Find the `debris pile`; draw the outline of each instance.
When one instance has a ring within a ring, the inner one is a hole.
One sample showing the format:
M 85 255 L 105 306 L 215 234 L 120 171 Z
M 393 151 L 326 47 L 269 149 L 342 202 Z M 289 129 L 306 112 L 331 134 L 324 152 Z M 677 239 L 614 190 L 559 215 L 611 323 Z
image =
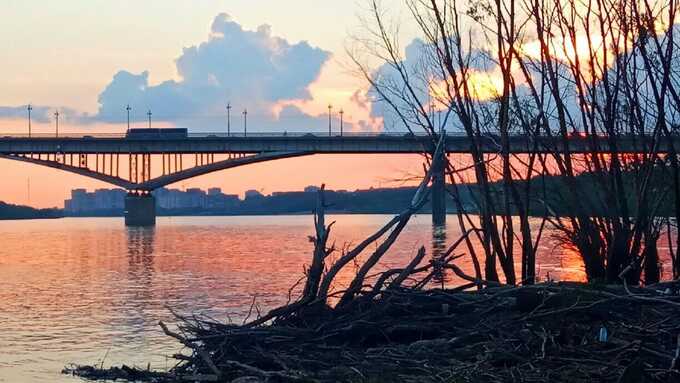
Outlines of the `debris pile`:
M 680 382 L 680 297 L 676 294 L 680 284 L 669 284 L 627 290 L 621 286 L 591 286 L 572 283 L 561 283 L 520 287 L 491 287 L 478 291 L 394 289 L 373 297 L 361 296 L 349 305 L 336 309 L 325 306 L 287 307 L 293 311 L 282 310 L 265 325 L 256 321 L 243 325 L 224 324 L 195 317 L 179 317 L 179 332 L 174 332 L 161 323 L 163 330 L 190 349 L 192 355 L 175 355 L 181 363 L 166 373 L 120 368 L 105 370 L 88 367 L 78 367 L 68 371 L 85 378 L 142 380 L 160 382 L 183 381 L 258 382 L 624 382 Z

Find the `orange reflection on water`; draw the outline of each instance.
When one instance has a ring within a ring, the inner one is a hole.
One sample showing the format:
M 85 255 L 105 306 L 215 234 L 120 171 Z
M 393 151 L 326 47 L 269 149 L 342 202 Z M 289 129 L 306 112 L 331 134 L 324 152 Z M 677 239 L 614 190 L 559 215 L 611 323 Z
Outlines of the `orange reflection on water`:
M 546 262 L 548 258 L 555 262 L 551 270 L 542 275 L 538 271 L 537 274 L 541 276 L 543 281 L 551 280 L 564 281 L 571 281 L 586 282 L 587 278 L 585 272 L 585 268 L 581 257 L 579 253 L 574 247 L 564 244 L 558 248 L 555 248 L 554 257 L 544 257 L 541 267 L 546 268 L 550 265 Z
M 136 364 L 144 366 L 150 361 L 153 368 L 169 368 L 165 355 L 179 351 L 176 343 L 161 333 L 157 325 L 159 320 L 175 322 L 166 305 L 181 313 L 204 313 L 218 320 L 240 322 L 248 313 L 254 296 L 260 313 L 287 302 L 289 289 L 303 276 L 304 266 L 310 263 L 313 245 L 307 238 L 314 233 L 312 216 L 279 216 L 275 217 L 200 217 L 160 218 L 157 227 L 148 229 L 126 229 L 119 218 L 45 220 L 41 221 L 0 221 L 0 312 L 0 382 L 31 381 L 73 382 L 58 373 L 67 362 L 98 363 L 106 353 L 106 364 Z M 374 271 L 402 267 L 417 253 L 419 246 L 426 245 L 428 257 L 441 253 L 462 234 L 452 215 L 446 230 L 433 230 L 430 215 L 417 215 Z M 557 248 L 547 233 L 537 259 L 539 276 L 562 280 L 585 280 L 579 255 L 572 250 Z M 339 250 L 332 257 L 341 256 L 341 249 L 351 247 L 374 232 L 392 217 L 383 215 L 340 215 L 328 217 L 328 222 L 336 220 L 330 241 Z M 471 258 L 463 245 L 455 254 L 466 254 L 455 262 L 466 274 L 475 275 Z M 356 265 L 350 265 L 339 277 L 335 289 L 346 288 L 354 275 Z M 448 275 L 443 282 L 450 286 L 463 284 L 461 279 Z M 376 246 L 370 246 L 361 257 L 368 257 Z M 537 219 L 531 223 L 534 231 L 540 223 Z M 516 253 L 516 271 L 522 270 Z M 484 256 L 476 247 L 482 263 Z

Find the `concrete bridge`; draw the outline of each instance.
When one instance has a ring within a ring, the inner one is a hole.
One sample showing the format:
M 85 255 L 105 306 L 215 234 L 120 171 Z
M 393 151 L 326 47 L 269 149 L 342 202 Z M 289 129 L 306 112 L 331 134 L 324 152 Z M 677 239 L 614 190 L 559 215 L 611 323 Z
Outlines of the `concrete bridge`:
M 341 136 L 307 133 L 250 133 L 246 136 L 232 133 L 229 137 L 223 133 L 193 133 L 181 138 L 147 137 L 142 138 L 128 137 L 123 134 L 63 134 L 58 137 L 51 135 L 0 135 L 0 155 L 53 153 L 75 154 L 130 153 L 145 154 L 244 153 L 283 152 L 306 152 L 311 154 L 413 153 L 432 151 L 436 142 L 430 136 L 405 133 L 346 133 Z M 511 153 L 551 152 L 563 149 L 563 143 L 560 137 L 514 135 L 509 137 Z M 447 153 L 470 153 L 470 140 L 466 135 L 448 133 L 445 142 Z M 641 141 L 639 137 L 624 137 L 617 137 L 617 148 L 619 152 L 644 152 L 649 150 L 649 141 Z M 592 152 L 592 138 L 576 135 L 569 138 L 569 146 L 572 153 Z M 500 138 L 491 134 L 480 137 L 482 151 L 497 154 L 500 150 Z M 597 137 L 598 152 L 610 152 L 609 144 L 606 137 Z M 662 138 L 657 152 L 666 153 L 670 147 L 668 139 Z M 680 147 L 680 135 L 672 139 L 676 152 Z
M 190 178 L 222 170 L 266 161 L 317 154 L 434 153 L 436 142 L 432 137 L 407 133 L 388 133 L 328 135 L 307 133 L 299 134 L 251 133 L 247 135 L 206 133 L 202 134 L 186 134 L 180 137 L 164 135 L 136 137 L 119 134 L 70 134 L 58 136 L 34 135 L 30 136 L 14 135 L 0 136 L 0 158 L 41 165 L 90 177 L 129 190 L 126 202 L 126 223 L 130 225 L 151 225 L 155 223 L 155 203 L 150 191 Z M 547 153 L 563 149 L 563 141 L 555 137 L 510 136 L 510 151 L 515 154 L 540 152 Z M 440 169 L 441 174 L 434 177 L 432 199 L 434 224 L 442 224 L 445 220 L 445 192 L 444 169 Z M 596 141 L 585 137 L 573 136 L 567 142 L 572 153 L 590 153 L 593 146 L 600 152 L 610 152 L 608 140 L 599 136 Z M 446 153 L 470 153 L 470 139 L 463 135 L 448 134 L 443 141 Z M 649 144 L 634 137 L 623 137 L 616 140 L 618 152 L 649 152 Z M 498 153 L 500 149 L 499 138 L 490 135 L 481 137 L 481 148 L 486 153 Z M 672 144 L 676 151 L 680 150 L 680 137 L 662 141 L 656 152 L 667 152 Z

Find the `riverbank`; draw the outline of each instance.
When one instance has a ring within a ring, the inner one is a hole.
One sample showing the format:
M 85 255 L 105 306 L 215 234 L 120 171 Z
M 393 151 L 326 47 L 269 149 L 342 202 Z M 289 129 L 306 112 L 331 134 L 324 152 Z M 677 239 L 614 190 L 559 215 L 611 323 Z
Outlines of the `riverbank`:
M 151 381 L 296 382 L 497 382 L 521 381 L 544 382 L 671 382 L 680 380 L 678 357 L 680 350 L 680 284 L 676 282 L 631 289 L 620 286 L 603 286 L 572 283 L 552 283 L 522 287 L 490 287 L 474 292 L 435 289 L 426 291 L 409 288 L 386 289 L 375 295 L 365 295 L 340 308 L 315 305 L 290 305 L 273 311 L 265 324 L 259 319 L 240 325 L 219 323 L 209 319 L 177 315 L 179 330 L 172 330 L 160 322 L 163 331 L 191 350 L 191 355 L 175 355 L 180 364 L 166 372 L 153 372 L 125 367 L 118 368 L 74 367 L 63 371 L 90 379 L 122 379 Z
M 9 204 L 0 201 L 0 220 L 15 220 L 38 219 L 48 219 L 61 218 L 64 216 L 62 210 L 54 208 L 48 209 L 36 209 L 31 207 L 19 205 Z
M 50 217 L 45 217 L 39 216 L 37 217 L 0 217 L 0 221 L 17 221 L 38 220 L 52 220 L 66 218 L 62 216 Z

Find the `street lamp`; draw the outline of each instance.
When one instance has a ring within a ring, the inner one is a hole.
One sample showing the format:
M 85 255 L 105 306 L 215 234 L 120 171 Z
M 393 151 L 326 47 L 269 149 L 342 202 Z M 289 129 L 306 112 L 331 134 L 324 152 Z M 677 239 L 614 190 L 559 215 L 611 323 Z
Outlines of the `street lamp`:
M 244 109 L 243 113 L 244 119 L 244 137 L 247 137 L 247 113 L 248 115 L 247 109 Z
M 343 132 L 344 118 L 344 111 L 342 108 L 339 113 L 340 115 L 340 136 L 343 136 Z
M 230 134 L 230 111 L 232 108 L 232 107 L 229 102 L 226 107 L 227 111 L 227 135 L 229 138 Z
M 55 118 L 56 136 L 57 137 L 59 137 L 59 113 L 57 109 L 54 114 Z
M 151 127 L 151 118 L 152 114 L 151 110 L 148 110 L 147 114 L 148 118 L 148 126 L 150 130 Z
M 131 108 L 129 104 L 126 106 L 127 116 L 127 131 L 129 134 L 130 126 L 130 112 L 132 108 Z
M 332 105 L 330 104 L 328 105 L 329 115 L 328 113 L 329 119 L 329 129 L 328 134 L 329 132 L 329 137 L 330 137 L 332 133 L 331 132 L 332 125 L 331 121 L 332 113 Z
M 27 107 L 28 113 L 28 133 L 29 139 L 31 136 L 31 112 L 33 108 L 32 107 L 30 103 Z

